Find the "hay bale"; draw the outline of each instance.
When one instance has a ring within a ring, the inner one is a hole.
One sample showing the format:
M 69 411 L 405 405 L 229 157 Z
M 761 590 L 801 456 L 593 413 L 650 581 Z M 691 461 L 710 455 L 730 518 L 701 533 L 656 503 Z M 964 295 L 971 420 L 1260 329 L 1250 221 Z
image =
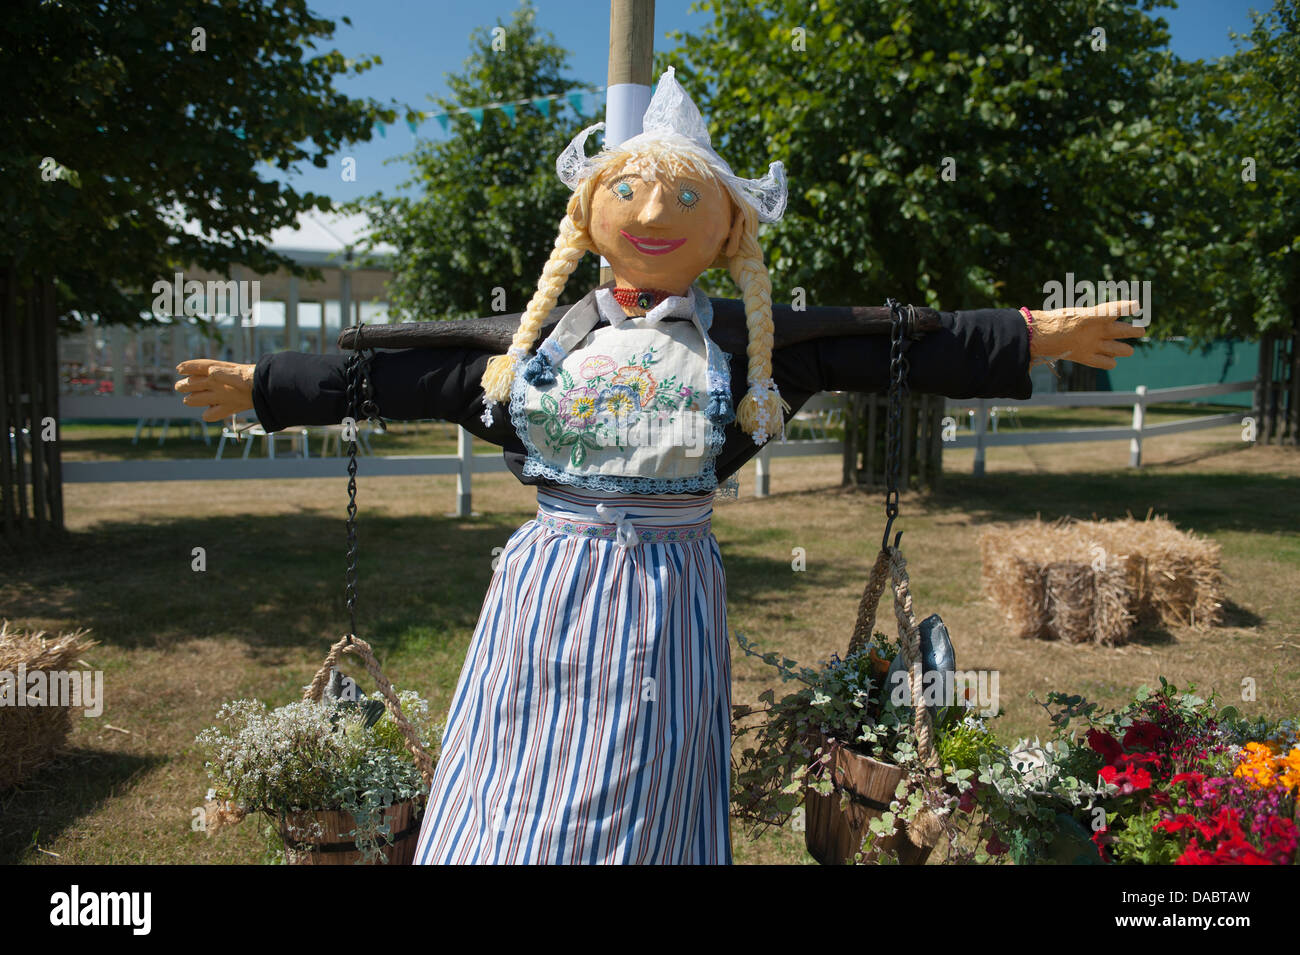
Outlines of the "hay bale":
M 1038 519 L 988 529 L 980 537 L 984 590 L 1002 609 L 1014 632 L 1025 638 L 1053 639 L 1116 646 L 1127 642 L 1136 624 L 1156 622 L 1206 627 L 1221 620 L 1223 585 L 1218 544 L 1180 531 L 1167 518 L 1148 516 L 1147 520 L 1085 521 L 1063 518 L 1050 523 Z
M 0 705 L 0 792 L 11 787 L 51 760 L 64 747 L 70 727 L 71 709 L 67 706 L 39 705 Z M 24 673 L 71 670 L 82 654 L 96 643 L 85 638 L 86 629 L 46 639 L 45 632 L 27 633 L 10 630 L 8 620 L 0 621 L 0 672 L 13 692 L 27 694 L 27 686 L 17 684 L 21 667 Z
M 1224 592 L 1220 545 L 1216 541 L 1178 530 L 1166 517 L 1149 515 L 1145 520 L 1128 519 L 1110 522 L 1083 522 L 1098 526 L 1097 533 L 1106 537 L 1109 551 L 1117 555 L 1132 555 L 1143 564 L 1140 580 L 1135 583 L 1139 618 L 1144 622 L 1157 622 L 1164 625 L 1183 625 L 1203 629 L 1221 623 Z

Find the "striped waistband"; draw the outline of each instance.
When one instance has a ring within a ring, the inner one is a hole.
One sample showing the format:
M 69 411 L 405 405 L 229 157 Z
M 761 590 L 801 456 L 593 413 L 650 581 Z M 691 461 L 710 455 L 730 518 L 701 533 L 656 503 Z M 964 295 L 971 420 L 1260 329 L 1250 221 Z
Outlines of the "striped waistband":
M 643 543 L 681 542 L 705 539 L 710 535 L 713 495 L 665 494 L 643 495 L 539 486 L 537 522 L 560 532 L 591 538 L 610 538 L 627 548 Z

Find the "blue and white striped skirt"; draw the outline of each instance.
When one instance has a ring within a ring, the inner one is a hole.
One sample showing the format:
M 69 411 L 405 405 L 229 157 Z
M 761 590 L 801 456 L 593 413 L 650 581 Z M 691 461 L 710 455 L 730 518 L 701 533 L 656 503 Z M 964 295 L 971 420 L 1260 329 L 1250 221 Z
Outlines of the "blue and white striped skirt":
M 538 487 L 538 513 L 512 534 L 498 560 L 453 698 L 416 855 L 417 864 L 531 863 L 730 864 L 729 833 L 730 735 L 730 667 L 724 571 L 717 542 L 711 531 L 712 495 L 630 495 L 568 488 Z

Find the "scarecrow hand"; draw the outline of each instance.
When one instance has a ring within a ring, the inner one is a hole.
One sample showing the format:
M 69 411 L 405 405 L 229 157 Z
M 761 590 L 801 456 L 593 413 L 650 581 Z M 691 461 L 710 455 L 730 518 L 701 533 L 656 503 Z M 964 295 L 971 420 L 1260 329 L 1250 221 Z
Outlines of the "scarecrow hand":
M 211 359 L 190 359 L 176 365 L 178 373 L 185 376 L 175 383 L 175 390 L 184 393 L 183 403 L 192 406 L 209 406 L 202 416 L 204 421 L 213 422 L 254 408 L 252 396 L 254 364 L 241 364 Z
M 1116 357 L 1132 356 L 1134 347 L 1117 339 L 1145 336 L 1145 328 L 1114 320 L 1116 316 L 1131 315 L 1139 308 L 1140 302 L 1126 300 L 1085 308 L 1066 308 L 1047 311 L 1033 311 L 1031 357 L 1050 359 L 1066 359 L 1095 368 L 1110 369 L 1116 367 Z

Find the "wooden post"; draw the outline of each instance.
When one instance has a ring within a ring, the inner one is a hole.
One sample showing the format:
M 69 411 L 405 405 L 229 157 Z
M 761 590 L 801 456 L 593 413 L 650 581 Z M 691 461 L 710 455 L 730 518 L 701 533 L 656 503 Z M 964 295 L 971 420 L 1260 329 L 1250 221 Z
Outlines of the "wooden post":
M 653 70 L 654 23 L 654 0 L 610 0 L 610 39 L 606 98 L 605 145 L 614 146 L 640 133 L 643 114 L 649 102 Z M 600 276 L 602 284 L 612 279 L 612 272 L 602 257 Z
M 866 397 L 867 407 L 867 418 L 865 444 L 864 467 L 866 475 L 864 483 L 868 486 L 876 485 L 876 446 L 878 423 L 880 416 L 878 412 L 879 400 L 877 395 L 872 394 Z
M 844 395 L 845 407 L 843 457 L 842 460 L 842 484 L 848 486 L 858 486 L 858 474 L 859 434 L 861 429 L 866 402 L 865 396 L 858 393 L 848 393 Z
M 761 498 L 769 496 L 770 491 L 769 448 L 766 443 L 756 457 L 755 496 Z
M 18 404 L 18 367 L 16 342 L 17 318 L 16 314 L 18 273 L 16 268 L 0 271 L 3 286 L 0 290 L 0 515 L 3 519 L 3 532 L 6 539 L 13 540 L 26 531 L 24 516 L 19 510 L 24 492 L 21 481 L 21 413 Z M 11 427 L 15 434 L 11 442 L 10 431 Z
M 1292 310 L 1294 317 L 1291 338 L 1291 352 L 1288 372 L 1290 380 L 1290 387 L 1287 405 L 1286 443 L 1293 446 L 1300 445 L 1300 306 L 1293 306 Z
M 985 475 L 985 449 L 984 440 L 986 432 L 988 412 L 987 400 L 982 398 L 976 402 L 975 411 L 975 451 L 973 475 L 977 477 Z
M 1144 423 L 1146 393 L 1147 389 L 1145 385 L 1138 385 L 1135 390 L 1136 398 L 1133 408 L 1133 421 L 1132 426 L 1135 433 L 1130 442 L 1130 467 L 1141 467 L 1142 434 Z
M 1259 356 L 1259 372 L 1256 390 L 1257 398 L 1256 402 L 1258 414 L 1256 431 L 1259 443 L 1270 444 L 1273 431 L 1273 400 L 1274 336 L 1271 331 L 1261 336 Z
M 929 486 L 933 490 L 939 490 L 942 484 L 943 468 L 943 422 L 946 415 L 946 399 L 942 396 L 935 395 L 932 400 L 934 405 L 931 418 L 930 445 L 929 452 L 931 464 L 931 473 Z

